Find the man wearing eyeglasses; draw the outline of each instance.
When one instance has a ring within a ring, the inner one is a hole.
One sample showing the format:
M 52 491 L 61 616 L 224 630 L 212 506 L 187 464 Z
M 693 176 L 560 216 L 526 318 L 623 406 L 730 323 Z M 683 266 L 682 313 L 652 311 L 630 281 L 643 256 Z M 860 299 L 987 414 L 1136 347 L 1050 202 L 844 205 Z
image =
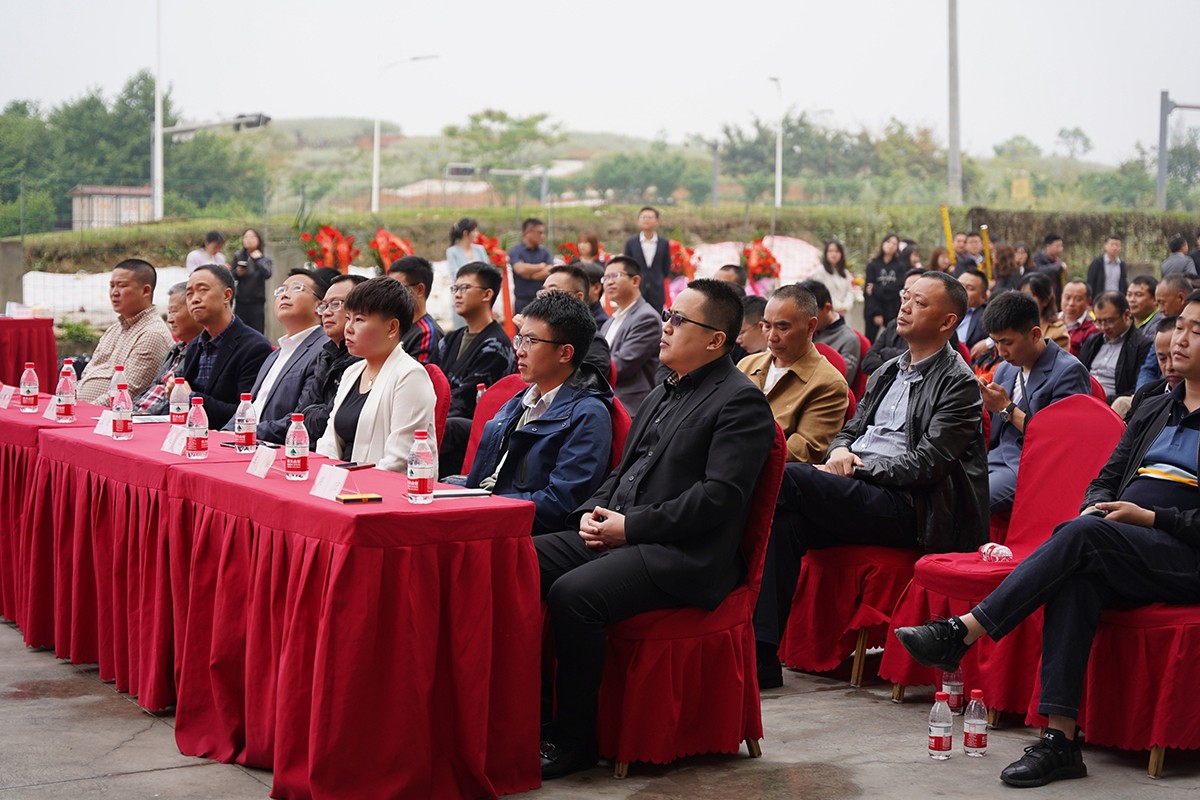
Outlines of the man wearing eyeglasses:
M 297 267 L 289 272 L 282 285 L 275 289 L 275 314 L 286 333 L 278 339 L 278 346 L 263 362 L 252 390 L 253 404 L 258 418 L 257 439 L 281 445 L 300 396 L 314 383 L 316 360 L 326 339 L 317 314 L 317 307 L 324 297 L 327 286 L 324 276 Z M 234 419 L 225 424 L 225 430 L 233 430 Z
M 349 353 L 344 338 L 347 316 L 345 310 L 345 299 L 354 287 L 368 279 L 364 276 L 353 274 L 341 274 L 334 277 L 316 309 L 327 340 L 315 360 L 314 378 L 302 393 L 296 405 L 295 412 L 304 414 L 306 427 L 313 441 L 318 441 L 325 432 L 342 376 L 346 368 L 361 359 Z
M 429 261 L 419 256 L 402 256 L 387 269 L 387 276 L 400 282 L 408 288 L 413 299 L 413 324 L 401 339 L 401 345 L 414 359 L 423 364 L 435 363 L 439 345 L 445 334 L 439 325 L 427 311 L 426 305 L 433 283 L 433 270 Z
M 661 334 L 661 315 L 642 296 L 642 269 L 632 257 L 616 256 L 606 265 L 603 279 L 604 291 L 614 307 L 612 318 L 602 327 L 602 332 L 610 347 L 616 374 L 615 393 L 632 417 L 636 415 L 643 400 L 654 387 L 656 371 L 659 365 L 659 342 Z

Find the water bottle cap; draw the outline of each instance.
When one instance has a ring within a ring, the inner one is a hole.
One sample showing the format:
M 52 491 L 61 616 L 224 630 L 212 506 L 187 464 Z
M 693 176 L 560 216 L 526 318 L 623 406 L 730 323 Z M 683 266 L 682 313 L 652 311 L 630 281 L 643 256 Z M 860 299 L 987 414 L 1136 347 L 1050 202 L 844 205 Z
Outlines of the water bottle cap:
M 203 399 L 198 397 L 191 398 L 191 404 L 194 406 L 201 406 L 203 403 Z
M 482 383 L 480 383 L 476 385 L 477 390 L 486 390 L 486 384 Z
M 68 357 L 63 359 L 64 366 L 71 365 L 73 365 L 73 358 Z
M 119 391 L 124 391 L 128 390 L 128 386 L 127 383 L 121 382 L 120 384 L 119 382 L 117 387 Z
M 982 700 L 983 696 L 983 689 L 971 689 L 971 699 L 977 699 Z
M 174 380 L 176 385 L 181 385 L 185 383 L 185 379 L 182 377 L 176 377 Z
M 942 692 L 940 691 L 935 693 L 935 702 L 947 702 L 949 699 L 949 694 L 946 692 Z
M 33 369 L 35 365 L 34 366 L 34 362 L 25 362 L 24 367 L 26 369 Z
M 252 393 L 240 393 L 240 401 L 252 401 Z
M 124 366 L 122 365 L 116 365 L 114 368 L 116 372 L 123 372 L 124 370 Z
M 304 422 L 304 417 L 303 413 L 291 413 L 291 422 Z
M 419 441 L 426 440 L 428 439 L 428 432 L 424 430 L 419 430 L 415 432 L 415 439 Z

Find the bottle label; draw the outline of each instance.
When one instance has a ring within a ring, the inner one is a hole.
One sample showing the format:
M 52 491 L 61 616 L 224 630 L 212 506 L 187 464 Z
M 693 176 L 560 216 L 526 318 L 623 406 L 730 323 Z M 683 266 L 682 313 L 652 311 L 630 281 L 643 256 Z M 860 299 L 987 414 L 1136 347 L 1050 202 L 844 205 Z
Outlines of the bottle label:
M 117 416 L 112 419 L 112 431 L 114 434 L 127 433 L 132 433 L 132 418 Z
M 235 444 L 240 447 L 254 447 L 256 440 L 256 426 L 253 424 L 238 422 L 235 425 Z
M 59 397 L 56 403 L 56 415 L 60 417 L 73 416 L 74 414 L 74 399 Z
M 963 709 L 964 703 L 964 696 L 962 684 L 954 684 L 942 683 L 942 691 L 948 694 L 948 705 L 952 712 L 958 713 Z
M 932 751 L 944 751 L 949 752 L 952 748 L 952 726 L 944 725 L 937 725 L 929 724 L 928 749 Z
M 208 452 L 208 439 L 206 434 L 204 435 L 188 435 L 186 442 L 186 449 L 190 452 Z
M 38 397 L 36 388 L 21 387 L 19 405 L 22 407 L 36 407 L 38 404 Z
M 432 493 L 432 488 L 433 479 L 430 477 L 417 477 L 410 472 L 408 479 L 408 488 L 407 493 L 410 495 L 427 495 Z
M 170 424 L 175 425 L 182 425 L 186 424 L 186 418 L 188 410 L 187 404 L 183 403 L 172 403 L 170 406 Z
M 987 723 L 964 723 L 964 745 L 969 748 L 985 749 L 987 746 Z
M 308 471 L 308 458 L 307 453 L 292 455 L 291 454 L 285 455 L 285 471 L 290 472 L 304 472 Z

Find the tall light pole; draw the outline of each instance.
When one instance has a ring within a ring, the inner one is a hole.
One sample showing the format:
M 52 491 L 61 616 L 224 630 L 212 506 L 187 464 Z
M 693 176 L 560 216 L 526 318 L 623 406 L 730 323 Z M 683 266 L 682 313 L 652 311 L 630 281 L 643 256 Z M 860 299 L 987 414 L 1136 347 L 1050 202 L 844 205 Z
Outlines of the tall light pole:
M 154 118 L 152 138 L 152 219 L 159 222 L 164 216 L 163 138 L 163 112 L 161 50 L 161 0 L 156 1 L 156 54 L 154 84 Z
M 403 59 L 384 65 L 378 68 L 375 90 L 376 113 L 374 125 L 371 209 L 372 213 L 379 213 L 380 181 L 381 118 L 382 110 L 382 102 L 381 98 L 384 72 L 399 65 L 418 61 L 438 59 L 438 55 L 422 55 Z
M 1168 145 L 1168 117 L 1174 109 L 1183 109 L 1200 110 L 1200 105 L 1177 103 L 1172 101 L 1167 91 L 1162 91 L 1160 95 L 1160 118 L 1159 141 L 1157 157 L 1157 207 L 1161 210 L 1166 210 L 1167 171 L 1169 150 Z
M 948 66 L 949 80 L 948 194 L 948 202 L 952 205 L 961 205 L 963 201 L 962 170 L 961 162 L 959 106 L 958 54 L 957 0 L 948 0 L 949 62 Z
M 775 233 L 775 214 L 782 205 L 782 173 L 783 139 L 784 107 L 781 81 L 779 77 L 772 77 L 768 79 L 776 85 L 779 107 L 776 136 L 775 179 L 774 210 L 772 216 L 772 237 Z

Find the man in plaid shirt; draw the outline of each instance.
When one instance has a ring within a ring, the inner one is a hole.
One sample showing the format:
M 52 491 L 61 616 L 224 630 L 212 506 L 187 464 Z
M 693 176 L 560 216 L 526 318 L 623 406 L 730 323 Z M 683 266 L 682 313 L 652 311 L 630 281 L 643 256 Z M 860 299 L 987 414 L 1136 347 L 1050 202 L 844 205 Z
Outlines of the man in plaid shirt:
M 176 341 L 169 350 L 151 386 L 134 401 L 133 413 L 137 415 L 162 415 L 169 412 L 169 396 L 176 373 L 181 370 L 188 346 L 201 332 L 202 328 L 190 315 L 186 306 L 186 282 L 180 282 L 169 289 L 168 300 L 167 325 Z

